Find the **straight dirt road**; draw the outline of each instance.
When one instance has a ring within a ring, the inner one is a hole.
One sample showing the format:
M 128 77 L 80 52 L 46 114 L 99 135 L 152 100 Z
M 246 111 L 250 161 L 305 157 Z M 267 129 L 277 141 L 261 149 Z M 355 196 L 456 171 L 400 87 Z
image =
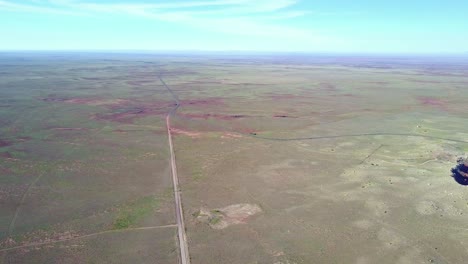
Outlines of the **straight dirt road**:
M 180 253 L 180 257 L 179 262 L 182 264 L 190 264 L 190 259 L 186 234 L 182 205 L 181 196 L 177 171 L 175 153 L 173 147 L 172 137 L 171 133 L 170 118 L 172 114 L 174 114 L 180 105 L 179 101 L 177 97 L 174 93 L 166 84 L 161 77 L 159 77 L 160 81 L 171 94 L 176 104 L 172 110 L 167 114 L 166 118 L 166 122 L 168 138 L 171 157 L 171 167 L 173 183 L 175 201 L 176 213 L 176 221 L 178 228 L 178 237 Z

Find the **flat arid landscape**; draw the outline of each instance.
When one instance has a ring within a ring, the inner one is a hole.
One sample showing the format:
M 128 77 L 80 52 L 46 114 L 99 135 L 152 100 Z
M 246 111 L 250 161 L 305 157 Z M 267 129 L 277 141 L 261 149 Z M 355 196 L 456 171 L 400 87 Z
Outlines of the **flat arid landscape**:
M 452 171 L 468 154 L 468 57 L 383 56 L 280 54 L 271 55 L 177 54 L 46 52 L 0 52 L 0 263 L 234 263 L 242 264 L 357 263 L 466 263 L 468 254 L 468 182 Z

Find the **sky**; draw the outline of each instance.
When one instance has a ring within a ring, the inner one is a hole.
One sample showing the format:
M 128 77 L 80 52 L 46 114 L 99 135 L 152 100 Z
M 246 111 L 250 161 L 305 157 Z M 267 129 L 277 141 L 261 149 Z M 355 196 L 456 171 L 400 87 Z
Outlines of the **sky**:
M 0 50 L 140 50 L 163 51 L 235 51 L 294 52 L 381 53 L 468 53 L 468 1 L 464 0 L 297 0 L 136 0 L 26 0 L 20 1 L 0 0 Z

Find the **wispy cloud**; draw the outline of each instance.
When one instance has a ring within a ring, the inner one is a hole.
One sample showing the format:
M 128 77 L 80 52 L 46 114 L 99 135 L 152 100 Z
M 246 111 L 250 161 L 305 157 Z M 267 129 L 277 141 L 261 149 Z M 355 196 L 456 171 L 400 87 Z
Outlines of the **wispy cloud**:
M 107 14 L 118 15 L 126 15 L 181 24 L 191 27 L 234 35 L 276 37 L 294 38 L 304 41 L 319 41 L 322 37 L 308 29 L 300 28 L 286 25 L 283 21 L 311 14 L 307 11 L 298 10 L 296 6 L 300 0 L 204 0 L 160 2 L 141 2 L 137 3 L 131 1 L 111 3 L 93 2 L 85 0 L 34 0 L 26 1 L 22 4 L 17 4 L 10 1 L 0 0 L 0 10 L 64 14 L 83 14 L 99 16 Z
M 85 14 L 76 10 L 68 10 L 63 8 L 51 7 L 47 6 L 49 5 L 44 5 L 44 1 L 30 1 L 27 3 L 20 4 L 9 1 L 4 1 L 0 0 L 0 10 L 10 11 L 15 12 L 20 12 L 41 13 L 45 13 L 65 15 L 81 15 Z
M 85 10 L 93 12 L 110 12 L 136 14 L 140 15 L 145 14 L 155 16 L 163 14 L 182 14 L 185 16 L 207 16 L 205 15 L 220 16 L 259 15 L 269 13 L 282 12 L 286 8 L 294 6 L 297 2 L 296 0 L 278 0 L 274 1 L 266 0 L 258 0 L 254 1 L 246 0 L 224 0 L 202 1 L 183 2 L 161 3 L 134 3 L 130 2 L 124 3 L 99 3 L 72 1 L 60 0 L 52 1 L 59 6 L 71 8 L 78 10 Z
M 73 13 L 84 12 L 99 13 L 103 12 L 108 13 L 123 13 L 137 15 L 145 14 L 153 18 L 158 18 L 158 14 L 163 19 L 168 17 L 167 14 L 172 14 L 176 17 L 185 17 L 189 16 L 193 17 L 210 15 L 223 17 L 228 16 L 251 15 L 258 15 L 276 13 L 280 16 L 284 9 L 296 5 L 298 0 L 278 0 L 274 1 L 266 0 L 258 0 L 254 1 L 248 0 L 227 0 L 195 1 L 175 1 L 168 3 L 140 3 L 128 1 L 129 2 L 108 3 L 73 0 L 34 0 L 24 1 L 21 5 L 12 1 L 6 1 L 0 0 L 0 9 L 10 11 L 33 12 L 47 12 L 64 13 L 68 14 Z M 181 13 L 183 16 L 176 15 Z M 298 13 L 298 11 L 292 11 Z

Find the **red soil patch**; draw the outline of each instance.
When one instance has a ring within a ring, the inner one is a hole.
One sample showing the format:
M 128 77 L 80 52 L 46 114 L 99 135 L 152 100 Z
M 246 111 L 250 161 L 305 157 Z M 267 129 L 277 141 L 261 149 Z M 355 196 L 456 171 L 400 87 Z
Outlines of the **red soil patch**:
M 73 128 L 63 127 L 59 127 L 57 128 L 51 128 L 52 130 L 67 131 L 75 131 L 88 130 L 88 128 Z
M 21 142 L 27 141 L 33 139 L 30 137 L 18 137 L 17 140 Z
M 71 99 L 68 99 L 62 102 L 74 104 L 81 104 L 97 106 L 112 106 L 126 104 L 130 103 L 130 101 L 129 100 L 119 99 L 105 99 L 85 98 L 75 98 Z
M 244 83 L 229 83 L 229 85 L 238 86 L 264 86 L 269 85 L 271 84 L 265 83 L 250 83 L 246 82 Z
M 12 143 L 8 141 L 2 140 L 0 138 L 0 147 L 5 147 L 10 146 L 14 143 Z
M 47 102 L 63 102 L 67 100 L 66 98 L 55 97 L 51 96 L 53 97 L 41 98 L 42 101 Z
M 220 98 L 208 98 L 206 99 L 202 99 L 186 100 L 182 100 L 180 101 L 181 105 L 186 105 L 203 106 L 212 105 L 221 106 L 225 105 L 224 100 Z
M 302 98 L 301 96 L 290 94 L 277 94 L 269 96 L 274 100 L 278 100 L 293 99 Z
M 240 138 L 244 137 L 242 135 L 233 133 L 226 132 L 220 137 L 224 139 L 226 138 L 231 139 Z
M 116 130 L 111 131 L 115 133 L 121 133 L 126 134 L 130 131 L 120 129 L 116 129 Z
M 172 134 L 173 133 L 177 135 L 183 135 L 188 136 L 192 138 L 199 138 L 201 135 L 201 133 L 197 132 L 192 132 L 180 129 L 175 128 L 171 128 L 170 130 Z
M 210 118 L 221 120 L 232 120 L 244 118 L 248 117 L 250 116 L 244 115 L 232 115 L 212 114 L 209 113 L 205 114 L 198 114 L 182 113 L 178 113 L 179 116 L 187 118 L 196 119 L 204 119 L 206 120 Z
M 14 141 L 9 141 L 0 139 L 0 148 L 4 147 L 8 147 L 18 143 L 27 141 L 31 139 L 30 137 L 18 137 L 13 140 Z
M 331 91 L 332 92 L 337 91 L 336 86 L 332 84 L 328 83 L 319 83 L 318 86 L 320 88 L 327 91 Z
M 439 84 L 443 82 L 430 80 L 413 79 L 406 79 L 409 81 L 419 83 L 424 83 Z
M 418 100 L 424 105 L 434 106 L 439 108 L 446 109 L 448 104 L 448 102 L 444 100 L 439 99 L 430 97 L 418 97 Z
M 113 110 L 115 111 L 111 113 L 101 114 L 97 114 L 92 117 L 95 119 L 100 120 L 104 120 L 123 123 L 133 123 L 134 119 L 144 117 L 158 115 L 156 116 L 161 116 L 166 115 L 169 110 L 169 108 L 173 104 L 166 103 L 159 105 L 144 104 L 137 106 L 133 107 L 119 108 Z
M 151 130 L 151 131 L 143 129 L 116 129 L 111 131 L 114 133 L 125 134 L 127 134 L 133 132 L 150 132 L 157 135 L 165 135 L 167 134 L 166 130 Z
M 292 116 L 290 116 L 286 114 L 277 114 L 272 117 L 277 118 L 296 118 L 298 117 Z
M 352 94 L 348 93 L 349 94 L 342 94 L 337 96 L 352 97 L 356 96 L 353 94 Z
M 235 131 L 239 133 L 246 134 L 250 134 L 255 135 L 260 132 L 259 131 L 252 129 L 254 128 L 242 127 L 237 127 L 233 129 Z
M 93 98 L 72 98 L 56 97 L 55 95 L 51 95 L 51 96 L 45 98 L 41 98 L 42 101 L 49 102 L 59 102 L 75 104 L 81 104 L 88 105 L 101 106 L 99 105 L 106 106 L 110 106 L 123 104 L 127 104 L 132 101 L 128 100 L 120 99 L 115 99 Z
M 125 82 L 130 85 L 138 86 L 142 86 L 142 85 L 150 83 L 154 83 L 156 81 L 154 80 L 133 80 Z
M 315 92 L 312 90 L 304 90 L 297 94 L 278 94 L 268 93 L 263 97 L 274 100 L 293 100 L 291 99 L 300 100 L 307 100 L 307 101 L 314 98 L 315 96 Z
M 368 82 L 368 83 L 381 85 L 385 85 L 389 84 L 389 82 L 381 81 L 375 81 L 371 82 Z
M 13 156 L 8 152 L 1 152 L 0 154 L 0 158 L 1 157 L 9 159 L 13 158 Z
M 132 99 L 116 99 L 94 98 L 61 98 L 53 95 L 46 98 L 42 98 L 43 101 L 50 102 L 60 102 L 74 104 L 78 104 L 98 106 L 102 106 L 110 110 L 110 113 L 101 113 L 93 115 L 92 118 L 98 120 L 104 120 L 125 123 L 132 123 L 136 117 L 137 118 L 155 115 L 163 115 L 167 114 L 170 108 L 174 106 L 174 102 L 162 101 L 148 101 L 136 98 Z M 80 130 L 73 128 L 56 128 L 56 130 Z

